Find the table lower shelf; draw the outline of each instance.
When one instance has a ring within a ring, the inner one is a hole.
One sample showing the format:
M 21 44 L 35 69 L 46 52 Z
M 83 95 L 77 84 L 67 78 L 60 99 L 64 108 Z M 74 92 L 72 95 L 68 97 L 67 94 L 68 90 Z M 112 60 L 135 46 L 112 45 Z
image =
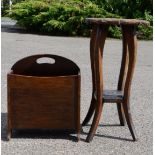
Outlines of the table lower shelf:
M 111 102 L 109 103 L 118 102 L 122 102 L 123 98 L 123 91 L 115 90 L 104 90 L 103 93 L 102 98 L 104 102 Z M 95 100 L 96 98 L 96 93 L 94 94 L 95 96 Z

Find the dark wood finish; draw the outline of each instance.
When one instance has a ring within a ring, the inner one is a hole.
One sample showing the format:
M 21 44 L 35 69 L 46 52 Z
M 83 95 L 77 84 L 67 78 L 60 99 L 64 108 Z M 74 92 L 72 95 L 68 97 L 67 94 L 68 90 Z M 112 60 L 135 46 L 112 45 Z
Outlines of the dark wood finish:
M 89 133 L 87 137 L 86 141 L 89 141 L 88 142 L 92 140 L 93 136 L 94 135 L 98 125 L 101 115 L 103 106 L 102 102 L 103 84 L 102 64 L 103 51 L 105 40 L 106 40 L 107 32 L 108 27 L 106 27 L 102 28 L 99 24 L 97 27 L 95 38 L 96 38 L 94 44 L 94 49 L 90 52 L 93 52 L 94 56 L 95 57 L 91 57 L 91 61 L 95 62 L 94 63 L 95 81 L 95 88 L 96 96 L 97 96 L 95 108 L 95 112 L 91 128 L 90 129 Z M 92 29 L 95 30 L 95 29 L 96 28 Z M 92 74 L 94 74 L 93 72 Z
M 78 141 L 80 138 L 80 84 L 80 71 L 76 64 L 69 60 L 65 58 L 57 56 L 49 55 L 35 55 L 23 59 L 17 62 L 12 68 L 12 72 L 8 74 L 8 138 L 11 138 L 11 129 L 52 129 L 75 130 L 78 135 Z M 37 64 L 36 62 L 37 58 L 47 57 L 55 59 L 55 64 L 47 64 L 49 63 Z M 47 67 L 49 69 L 47 73 L 46 71 Z M 62 67 L 62 72 L 60 71 Z M 32 74 L 34 70 L 34 75 Z M 54 65 L 55 67 L 51 66 Z
M 137 138 L 130 112 L 130 101 L 129 103 L 131 88 L 131 84 L 134 70 L 135 66 L 137 49 L 137 42 L 135 30 L 135 26 L 140 25 L 138 24 L 145 25 L 145 26 L 149 25 L 149 22 L 143 20 L 129 19 L 97 18 L 87 18 L 86 21 L 87 22 L 93 25 L 93 29 L 91 37 L 90 46 L 90 55 L 91 61 L 92 77 L 93 87 L 91 104 L 87 114 L 84 120 L 82 125 L 86 125 L 89 121 L 93 114 L 94 113 L 95 113 L 92 124 L 90 130 L 86 139 L 87 142 L 90 142 L 92 140 L 97 128 L 101 114 L 103 106 L 105 102 L 114 103 L 118 104 L 117 105 L 118 113 L 119 114 L 120 124 L 123 125 L 125 124 L 124 116 L 125 116 L 127 124 L 129 128 L 131 134 L 134 141 L 138 139 Z M 104 90 L 103 86 L 102 63 L 103 53 L 103 49 L 106 37 L 107 31 L 107 29 L 109 25 L 117 25 L 122 27 L 123 39 L 123 45 L 122 60 L 119 78 L 118 83 L 117 90 Z
M 96 88 L 95 81 L 95 74 L 93 74 L 95 71 L 95 65 L 94 56 L 95 58 L 94 52 L 97 40 L 96 42 L 96 38 L 97 39 L 96 35 L 97 31 L 97 27 L 95 25 L 92 30 L 90 44 L 90 56 L 91 62 L 92 78 L 92 82 L 93 80 L 92 85 L 92 97 L 90 106 L 87 114 L 82 124 L 83 126 L 87 124 L 90 120 L 95 110 L 95 101 L 96 101 L 94 97 L 94 94 L 96 89 L 95 86 Z
M 54 76 L 60 76 L 71 75 L 78 74 L 79 69 L 77 65 L 75 63 L 68 59 L 60 56 L 47 54 L 41 54 L 39 55 L 35 55 L 24 58 L 20 60 L 13 65 L 11 69 L 12 70 L 14 71 L 14 74 L 30 76 L 37 76 L 41 77 Z M 52 63 L 42 62 L 44 63 L 39 63 L 36 61 L 40 59 L 41 58 L 48 58 L 55 61 L 52 65 Z
M 109 18 L 86 18 L 86 22 L 90 23 L 91 24 L 95 24 L 110 25 L 115 25 L 119 26 L 126 25 L 131 26 L 135 25 L 139 25 L 148 26 L 149 24 L 149 22 L 144 20 L 134 19 L 125 19 Z
M 122 60 L 121 65 L 119 78 L 118 83 L 117 90 L 120 91 L 124 91 L 124 87 L 126 79 L 127 72 L 128 66 L 128 50 L 127 41 L 126 39 L 124 30 L 123 30 L 122 31 L 122 37 L 123 35 L 122 40 L 123 49 L 122 52 Z M 117 103 L 118 114 L 119 116 L 120 123 L 123 127 L 125 124 L 124 112 L 123 110 L 122 103 Z M 123 26 L 122 28 L 123 29 Z
M 116 102 L 117 106 L 118 114 L 120 122 L 121 127 L 122 126 L 125 126 L 125 119 L 124 115 L 123 106 L 121 102 Z
M 115 103 L 113 102 L 120 103 L 121 103 L 123 98 L 123 91 L 111 90 L 104 90 L 103 97 L 103 102 L 108 102 Z
M 80 99 L 81 85 L 81 76 L 77 76 L 76 79 L 75 86 L 75 90 L 77 90 L 77 94 L 75 94 L 75 99 L 73 100 L 77 101 L 77 104 L 75 104 L 75 110 L 76 108 L 75 113 L 75 120 L 78 120 L 74 122 L 76 123 L 75 127 L 76 126 L 77 135 L 77 139 L 79 142 L 80 138 L 81 129 L 80 120 Z
M 8 84 L 7 87 L 7 101 L 8 99 L 7 106 L 7 112 L 8 110 L 7 117 L 7 139 L 10 140 L 12 132 L 11 125 L 11 110 L 10 103 L 11 105 L 10 96 L 10 90 Z M 8 80 L 8 76 L 7 74 L 7 78 Z
M 137 39 L 135 31 L 135 27 L 133 26 L 125 26 L 127 27 L 123 27 L 123 29 L 125 36 L 127 40 L 128 48 L 129 61 L 128 66 L 128 70 L 127 74 L 126 81 L 124 89 L 124 94 L 123 107 L 127 123 L 132 136 L 134 141 L 138 140 L 137 139 L 136 136 L 137 138 L 135 130 L 131 116 L 130 110 L 130 106 L 129 103 L 130 105 L 129 99 L 130 101 L 131 84 L 133 76 L 136 60 L 137 52 Z
M 103 93 L 102 98 L 103 102 L 114 103 L 121 103 L 123 99 L 123 91 L 113 90 L 104 90 Z M 94 93 L 95 99 L 96 100 L 97 99 L 96 92 Z

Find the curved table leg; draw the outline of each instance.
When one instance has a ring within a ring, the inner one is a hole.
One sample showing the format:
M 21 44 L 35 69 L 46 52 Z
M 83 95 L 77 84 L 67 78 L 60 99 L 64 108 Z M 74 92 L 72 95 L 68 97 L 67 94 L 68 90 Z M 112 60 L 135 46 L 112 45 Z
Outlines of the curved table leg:
M 122 103 L 117 103 L 117 108 L 120 122 L 121 127 L 122 126 L 126 125 L 125 124 L 124 111 L 123 110 Z
M 127 72 L 128 66 L 128 54 L 127 41 L 125 35 L 124 29 L 122 26 L 122 36 L 123 34 L 122 43 L 123 47 L 122 54 L 122 58 L 120 71 L 118 83 L 117 90 L 123 91 L 124 90 L 124 86 L 126 79 Z M 123 110 L 122 103 L 117 103 L 117 107 L 120 123 L 120 125 L 123 126 L 125 125 L 124 111 Z
M 96 131 L 97 127 L 99 123 L 100 118 L 102 111 L 103 106 L 102 101 L 102 99 L 101 99 L 97 101 L 98 103 L 98 105 L 96 107 L 95 114 L 93 120 L 93 122 L 91 126 L 90 130 L 86 139 L 87 142 L 93 141 L 92 140 Z
M 135 32 L 135 30 L 134 26 L 128 26 L 124 27 L 124 30 L 125 36 L 127 40 L 128 47 L 129 61 L 128 68 L 127 77 L 124 90 L 124 97 L 123 106 L 126 119 L 128 126 L 134 141 L 138 139 L 136 139 L 136 134 L 132 119 L 130 111 L 130 97 L 131 83 L 132 79 L 135 66 L 136 61 L 137 49 L 137 40 Z
M 128 102 L 124 102 L 123 106 L 126 119 L 130 132 L 134 141 L 137 141 L 137 138 L 136 133 L 132 119 L 129 105 L 129 100 Z
M 95 101 L 96 103 L 94 96 L 94 94 L 92 94 L 92 98 L 90 106 L 87 114 L 82 124 L 82 126 L 83 126 L 87 125 L 91 118 L 95 110 Z
M 95 58 L 94 52 L 96 45 L 97 39 L 96 34 L 97 36 L 96 32 L 97 34 L 97 28 L 98 27 L 94 26 L 91 34 L 90 47 L 90 57 L 91 63 L 92 79 L 92 88 L 93 86 L 92 90 L 93 88 L 92 93 L 92 97 L 90 106 L 87 114 L 82 124 L 82 126 L 85 126 L 90 120 L 95 110 L 95 97 L 94 99 L 95 87 L 96 87 L 95 84 L 95 67 L 94 56 Z
M 102 111 L 103 105 L 102 101 L 103 87 L 103 82 L 102 67 L 102 63 L 103 49 L 107 33 L 107 28 L 106 26 L 101 28 L 100 26 L 97 26 L 95 38 L 96 38 L 95 41 L 93 48 L 94 54 L 94 59 L 93 59 L 95 63 L 94 62 L 95 66 L 94 73 L 92 69 L 92 74 L 95 74 L 95 79 L 96 97 L 97 97 L 95 107 L 95 113 L 91 127 L 88 135 L 86 139 L 87 142 L 90 142 L 92 140 L 98 126 Z

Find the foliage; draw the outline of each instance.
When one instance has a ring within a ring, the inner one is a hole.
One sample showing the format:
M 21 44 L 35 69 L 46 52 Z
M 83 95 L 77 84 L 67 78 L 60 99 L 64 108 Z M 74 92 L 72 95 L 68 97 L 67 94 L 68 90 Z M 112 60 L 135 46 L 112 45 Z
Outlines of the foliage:
M 23 0 L 1 0 L 1 12 L 2 16 L 5 16 L 6 14 L 6 10 L 8 10 L 9 9 L 11 4 L 10 3 L 11 1 L 13 5 L 14 4 L 22 1 Z
M 137 30 L 138 30 L 138 38 L 143 39 L 152 39 L 153 37 L 153 1 L 151 0 L 101 0 L 90 0 L 93 2 L 98 5 L 102 8 L 114 14 L 116 14 L 124 18 L 131 18 L 142 19 L 146 20 L 150 22 L 150 26 L 148 27 L 139 26 Z M 116 35 L 113 35 L 118 38 L 120 37 L 120 32 L 118 28 L 112 28 L 110 32 Z
M 120 38 L 122 37 L 121 28 L 116 26 L 112 27 L 111 25 L 109 28 L 109 34 L 108 32 L 109 37 Z
M 149 14 L 151 13 L 146 11 L 145 10 L 144 15 L 143 19 L 144 19 L 150 22 L 150 26 L 148 27 L 139 26 L 138 29 L 139 35 L 138 33 L 138 38 L 143 39 L 150 39 L 148 40 L 153 39 L 153 25 L 152 27 L 153 23 L 153 16 Z
M 117 0 L 119 1 L 109 0 L 79 0 L 25 0 L 12 6 L 12 10 L 10 14 L 9 12 L 10 17 L 18 21 L 18 24 L 28 29 L 29 30 L 42 32 L 50 34 L 59 35 L 72 35 L 89 36 L 89 26 L 85 22 L 85 18 L 90 17 L 99 17 L 103 18 L 104 17 L 109 18 L 107 17 L 122 18 L 136 18 L 145 19 L 151 22 L 151 27 L 146 28 L 139 26 L 138 28 L 139 34 L 139 38 L 148 39 L 152 39 L 152 35 L 153 27 L 152 29 L 153 18 L 150 6 L 151 0 L 148 0 L 147 5 L 144 6 L 141 2 L 146 0 Z M 120 28 L 116 27 L 110 27 L 109 32 L 110 37 L 120 38 L 121 36 Z
M 112 13 L 117 14 L 126 18 L 137 18 L 142 17 L 144 12 L 150 12 L 151 16 L 153 13 L 153 1 L 151 0 L 101 0 L 103 1 L 99 0 L 90 0 L 106 10 Z
M 103 9 L 99 8 L 96 4 L 94 4 L 88 0 L 82 0 L 84 1 L 76 0 L 64 0 L 60 2 L 60 1 L 55 0 L 51 1 L 45 0 L 27 0 L 12 6 L 13 7 L 10 16 L 18 21 L 18 24 L 27 28 L 31 30 L 41 31 L 44 32 L 48 32 L 52 34 L 76 35 L 80 35 L 87 36 L 89 32 L 88 29 L 88 25 L 86 25 L 84 21 L 86 17 L 119 17 L 116 15 L 112 15 L 114 14 L 109 13 Z

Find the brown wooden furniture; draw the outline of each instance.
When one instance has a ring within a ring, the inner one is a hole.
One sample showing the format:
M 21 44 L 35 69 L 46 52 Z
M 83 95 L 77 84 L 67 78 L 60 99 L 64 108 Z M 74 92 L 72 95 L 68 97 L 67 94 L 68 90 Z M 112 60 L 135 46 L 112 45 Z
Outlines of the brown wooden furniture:
M 136 138 L 136 135 L 130 112 L 129 101 L 130 95 L 131 83 L 133 75 L 135 65 L 136 61 L 137 49 L 137 40 L 135 31 L 135 27 L 140 24 L 146 26 L 150 23 L 143 20 L 129 19 L 124 19 L 102 18 L 87 18 L 86 21 L 93 26 L 90 43 L 90 55 L 91 61 L 92 77 L 93 87 L 91 104 L 87 114 L 82 124 L 83 126 L 87 124 L 91 118 L 94 112 L 95 113 L 92 124 L 88 135 L 86 141 L 89 142 L 92 140 L 98 126 L 103 106 L 105 102 L 117 103 L 117 107 L 120 121 L 120 124 L 123 125 L 125 124 L 124 119 L 124 114 L 133 139 L 135 142 Z M 123 47 L 122 60 L 117 90 L 104 90 L 103 88 L 104 84 L 103 83 L 102 66 L 103 52 L 104 44 L 106 39 L 108 27 L 111 25 L 114 25 L 121 26 L 123 35 Z
M 78 135 L 78 141 L 80 137 L 80 74 L 80 70 L 76 64 L 70 60 L 60 56 L 44 54 L 45 55 L 36 55 L 24 58 L 13 65 L 11 71 L 8 75 L 8 134 L 8 138 L 11 138 L 12 129 L 59 129 L 76 131 Z M 41 58 L 47 58 L 53 60 L 51 63 L 41 62 L 44 60 Z

